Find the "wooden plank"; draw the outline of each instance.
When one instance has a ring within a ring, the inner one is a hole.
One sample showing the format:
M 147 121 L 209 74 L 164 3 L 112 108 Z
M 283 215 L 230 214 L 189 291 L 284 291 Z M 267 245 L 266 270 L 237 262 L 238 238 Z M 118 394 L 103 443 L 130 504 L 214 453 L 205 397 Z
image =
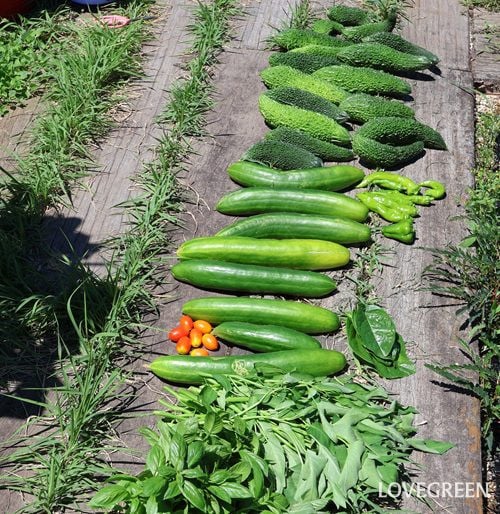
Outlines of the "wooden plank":
M 96 172 L 90 176 L 85 188 L 75 193 L 72 209 L 52 210 L 48 213 L 46 226 L 49 237 L 48 243 L 55 252 L 72 253 L 68 243 L 79 257 L 86 253 L 84 261 L 99 274 L 102 270 L 103 260 L 98 250 L 102 242 L 117 235 L 126 228 L 123 212 L 117 205 L 129 199 L 133 186 L 130 179 L 140 171 L 143 163 L 151 159 L 151 151 L 160 133 L 155 121 L 165 103 L 167 92 L 174 80 L 183 74 L 180 68 L 183 54 L 189 49 L 185 29 L 189 19 L 188 12 L 192 4 L 182 3 L 162 3 L 166 14 L 156 21 L 157 38 L 146 46 L 145 77 L 133 85 L 133 95 L 135 99 L 129 102 L 130 116 L 112 132 L 95 151 Z
M 500 12 L 491 12 L 484 9 L 471 9 L 472 23 L 472 70 L 476 87 L 485 92 L 500 92 L 500 55 L 499 51 L 500 47 Z

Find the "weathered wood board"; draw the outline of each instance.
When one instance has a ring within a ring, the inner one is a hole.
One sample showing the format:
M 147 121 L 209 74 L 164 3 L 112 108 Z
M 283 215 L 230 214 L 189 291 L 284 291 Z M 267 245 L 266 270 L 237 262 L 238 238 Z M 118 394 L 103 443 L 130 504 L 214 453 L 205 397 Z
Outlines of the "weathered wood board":
M 414 480 L 423 483 L 475 483 L 481 481 L 478 403 L 474 399 L 449 391 L 433 382 L 438 378 L 424 367 L 424 362 L 437 361 L 452 362 L 460 358 L 456 345 L 460 322 L 455 315 L 455 306 L 446 305 L 443 300 L 414 288 L 431 256 L 416 246 L 434 247 L 461 240 L 464 228 L 453 217 L 461 212 L 460 206 L 471 183 L 469 171 L 473 162 L 473 98 L 469 93 L 472 83 L 469 55 L 468 18 L 455 0 L 417 0 L 409 15 L 411 23 L 404 25 L 403 33 L 407 38 L 441 55 L 440 74 L 425 73 L 427 80 L 413 80 L 413 105 L 419 119 L 439 130 L 448 144 L 450 152 L 428 151 L 425 157 L 403 170 L 414 179 L 434 178 L 444 181 L 448 188 L 448 198 L 423 211 L 417 223 L 418 242 L 412 247 L 394 243 L 382 276 L 377 279 L 377 292 L 395 320 L 399 331 L 410 343 L 411 356 L 417 359 L 419 372 L 413 377 L 387 385 L 404 403 L 413 405 L 421 412 L 419 435 L 456 442 L 457 447 L 444 456 L 420 456 L 425 471 Z M 209 129 L 213 137 L 197 145 L 187 174 L 180 179 L 195 192 L 185 217 L 186 229 L 175 233 L 174 249 L 183 239 L 212 234 L 234 219 L 215 212 L 214 205 L 223 194 L 238 187 L 226 175 L 226 167 L 239 158 L 248 147 L 261 138 L 267 129 L 257 109 L 257 96 L 265 89 L 257 73 L 266 66 L 269 54 L 264 41 L 281 22 L 289 8 L 288 0 L 246 2 L 245 13 L 235 24 L 236 39 L 229 44 L 215 72 L 217 106 L 209 117 Z M 123 229 L 123 217 L 112 207 L 133 195 L 130 179 L 149 156 L 155 133 L 153 119 L 160 111 L 166 98 L 165 90 L 178 73 L 176 66 L 186 46 L 185 26 L 189 21 L 184 4 L 172 6 L 157 43 L 151 50 L 147 71 L 148 81 L 127 123 L 103 143 L 96 156 L 104 171 L 92 177 L 91 194 L 82 191 L 75 196 L 74 211 L 61 211 L 53 233 L 64 232 L 70 217 L 79 222 L 76 232 L 85 243 L 77 252 L 84 253 L 87 243 L 95 246 Z M 163 333 L 152 333 L 149 337 L 153 350 L 136 367 L 138 384 L 145 381 L 139 403 L 154 407 L 163 383 L 140 369 L 157 354 L 172 350 Z M 166 331 L 176 324 L 183 303 L 191 298 L 210 294 L 166 278 L 171 284 L 171 301 L 163 305 L 157 327 Z M 437 511 L 465 514 L 481 512 L 481 498 L 438 497 Z M 145 449 L 144 442 L 137 432 L 138 425 L 155 426 L 152 417 L 124 421 L 120 432 L 129 448 Z M 346 291 L 320 303 L 335 309 L 353 297 Z M 135 458 L 116 457 L 115 462 L 129 468 L 143 461 L 144 451 Z M 97 252 L 86 259 L 98 271 L 103 261 Z M 324 339 L 325 346 L 343 345 L 342 337 L 338 335 Z M 64 238 L 56 234 L 52 242 L 54 248 L 65 251 Z M 419 512 L 429 511 L 420 503 L 413 507 Z M 76 234 L 73 225 L 70 236 Z
M 500 78 L 499 74 L 500 64 L 500 12 L 493 12 L 482 9 L 471 9 L 472 31 L 471 30 L 472 41 L 472 54 L 471 64 L 475 86 L 481 91 L 486 92 L 500 92 Z

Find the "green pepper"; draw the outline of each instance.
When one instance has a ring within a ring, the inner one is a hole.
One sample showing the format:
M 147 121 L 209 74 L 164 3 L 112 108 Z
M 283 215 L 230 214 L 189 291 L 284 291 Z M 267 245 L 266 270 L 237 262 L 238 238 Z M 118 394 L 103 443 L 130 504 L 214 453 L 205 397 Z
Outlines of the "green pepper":
M 420 189 L 420 185 L 417 185 L 414 181 L 407 177 L 394 173 L 382 171 L 375 171 L 365 177 L 361 183 L 357 185 L 357 188 L 367 187 L 369 185 L 377 185 L 383 188 L 393 190 L 406 192 L 408 194 L 417 194 Z
M 444 184 L 438 181 L 428 180 L 418 184 L 419 188 L 423 187 L 428 189 L 424 194 L 434 199 L 440 199 L 445 196 L 446 192 Z
M 397 240 L 404 243 L 409 244 L 413 243 L 415 238 L 415 233 L 413 223 L 413 219 L 409 218 L 383 227 L 382 229 L 382 233 L 385 237 Z
M 393 197 L 397 201 L 407 204 L 414 204 L 427 206 L 432 204 L 433 199 L 431 196 L 423 195 L 406 195 L 401 193 L 397 191 L 379 191 L 383 194 L 389 197 Z
M 358 199 L 372 211 L 378 214 L 387 221 L 396 222 L 418 215 L 418 210 L 412 202 L 407 196 L 396 191 L 377 191 L 375 192 L 363 192 L 356 195 Z

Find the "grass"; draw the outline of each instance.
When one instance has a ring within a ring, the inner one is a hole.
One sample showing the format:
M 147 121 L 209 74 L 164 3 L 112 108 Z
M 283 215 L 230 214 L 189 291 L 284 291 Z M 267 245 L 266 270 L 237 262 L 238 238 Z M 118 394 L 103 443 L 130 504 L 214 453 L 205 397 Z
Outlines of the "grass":
M 440 376 L 466 393 L 478 397 L 481 407 L 483 452 L 486 465 L 499 451 L 500 403 L 500 348 L 498 344 L 500 313 L 498 286 L 500 247 L 498 200 L 500 191 L 499 160 L 500 122 L 497 111 L 491 106 L 478 114 L 476 128 L 476 163 L 473 171 L 475 186 L 470 192 L 465 208 L 466 213 L 464 218 L 469 234 L 460 244 L 432 250 L 433 262 L 425 272 L 426 287 L 435 293 L 458 300 L 462 305 L 458 313 L 465 314 L 467 319 L 467 335 L 459 342 L 462 352 L 468 360 L 468 365 L 442 365 L 438 363 L 427 366 Z
M 96 282 L 85 281 L 68 297 L 66 316 L 61 315 L 57 322 L 70 320 L 80 351 L 68 357 L 68 341 L 59 338 L 59 378 L 62 385 L 52 392 L 51 402 L 37 402 L 46 412 L 45 416 L 36 418 L 36 425 L 46 424 L 50 431 L 20 442 L 21 448 L 9 456 L 5 464 L 14 465 L 4 487 L 30 494 L 35 499 L 22 510 L 28 512 L 57 512 L 69 507 L 78 511 L 98 482 L 111 471 L 104 459 L 106 453 L 118 450 L 118 445 L 113 441 L 115 427 L 134 398 L 133 392 L 123 387 L 128 373 L 121 370 L 129 355 L 138 350 L 137 338 L 143 315 L 156 309 L 152 288 L 159 284 L 160 273 L 164 266 L 169 233 L 180 208 L 176 175 L 182 171 L 191 150 L 189 137 L 202 134 L 204 115 L 210 107 L 211 78 L 210 69 L 228 35 L 230 18 L 236 13 L 233 0 L 216 0 L 200 4 L 194 12 L 194 23 L 191 30 L 194 35 L 193 57 L 188 66 L 187 77 L 174 86 L 169 106 L 161 120 L 165 131 L 156 150 L 156 159 L 136 178 L 136 185 L 142 192 L 125 205 L 131 223 L 128 232 L 114 242 L 115 252 L 106 276 Z M 89 299 L 100 292 L 96 307 Z M 103 315 L 95 318 L 94 306 Z
M 465 6 L 471 8 L 483 8 L 493 12 L 500 12 L 500 4 L 499 0 L 462 0 L 461 3 Z

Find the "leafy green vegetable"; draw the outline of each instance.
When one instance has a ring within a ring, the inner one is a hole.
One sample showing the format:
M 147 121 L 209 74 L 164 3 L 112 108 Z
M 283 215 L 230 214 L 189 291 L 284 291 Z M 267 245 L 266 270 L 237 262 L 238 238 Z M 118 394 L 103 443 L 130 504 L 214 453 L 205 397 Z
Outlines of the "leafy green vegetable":
M 392 401 L 382 387 L 354 382 L 353 377 L 329 378 L 314 378 L 296 374 L 279 374 L 271 379 L 260 375 L 223 377 L 209 380 L 205 385 L 181 390 L 165 389 L 177 402 L 160 401 L 167 409 L 157 413 L 160 417 L 156 430 L 146 429 L 142 432 L 151 446 L 144 470 L 137 476 L 117 474 L 95 496 L 90 505 L 94 508 L 130 514 L 135 512 L 244 513 L 323 513 L 343 511 L 351 513 L 383 512 L 378 503 L 380 491 L 387 491 L 390 484 L 406 481 L 405 467 L 413 464 L 411 453 L 415 450 L 442 454 L 453 446 L 449 443 L 415 438 L 414 418 L 415 410 Z M 393 332 L 387 322 L 384 330 L 375 330 L 381 343 L 380 334 Z
M 405 342 L 397 332 L 393 321 L 389 314 L 379 306 L 372 304 L 359 303 L 357 307 L 347 316 L 346 327 L 348 342 L 353 354 L 358 361 L 374 369 L 381 377 L 389 379 L 401 378 L 415 373 L 415 364 L 407 357 Z

